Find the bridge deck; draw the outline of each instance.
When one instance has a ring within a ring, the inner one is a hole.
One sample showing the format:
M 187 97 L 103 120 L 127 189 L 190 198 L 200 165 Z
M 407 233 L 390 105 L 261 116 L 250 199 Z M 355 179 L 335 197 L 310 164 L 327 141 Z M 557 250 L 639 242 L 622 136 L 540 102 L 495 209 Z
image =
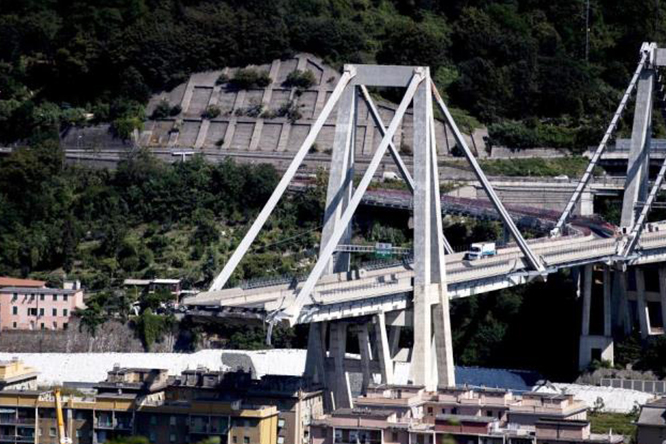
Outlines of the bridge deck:
M 350 317 L 377 312 L 403 309 L 408 306 L 412 290 L 413 272 L 408 264 L 357 273 L 342 273 L 326 276 L 320 280 L 304 310 L 299 322 Z M 446 256 L 447 266 L 447 282 L 450 298 L 459 298 L 525 283 L 539 276 L 528 270 L 522 254 L 517 247 L 500 248 L 496 256 L 472 262 L 464 260 L 464 252 Z M 535 252 L 542 257 L 547 267 L 547 273 L 588 263 L 618 261 L 616 254 L 618 238 L 601 239 L 588 235 L 549 239 L 540 239 L 529 241 Z M 184 302 L 191 307 L 225 307 L 232 312 L 248 310 L 268 314 L 285 306 L 294 299 L 302 283 L 296 284 L 284 284 L 248 289 L 236 288 L 200 293 Z M 666 225 L 654 225 L 665 231 L 644 232 L 640 245 L 640 255 L 626 259 L 632 263 L 662 260 L 666 252 Z

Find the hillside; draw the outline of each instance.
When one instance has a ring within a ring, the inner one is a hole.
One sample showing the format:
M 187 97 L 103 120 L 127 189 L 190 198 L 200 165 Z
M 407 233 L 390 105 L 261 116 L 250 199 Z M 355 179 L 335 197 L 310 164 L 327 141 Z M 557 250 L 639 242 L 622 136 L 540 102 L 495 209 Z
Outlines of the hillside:
M 453 106 L 466 110 L 491 128 L 491 138 L 499 143 L 508 140 L 520 147 L 525 143 L 581 148 L 595 139 L 628 79 L 643 40 L 663 40 L 664 22 L 656 19 L 666 5 L 652 2 L 591 1 L 588 56 L 585 50 L 584 4 L 577 0 L 550 2 L 539 0 L 455 0 L 444 2 L 392 0 L 108 0 L 93 3 L 83 0 L 67 2 L 26 1 L 4 2 L 0 15 L 0 134 L 5 143 L 19 139 L 37 140 L 54 135 L 62 126 L 85 123 L 86 113 L 94 113 L 94 121 L 112 122 L 113 129 L 122 135 L 143 125 L 145 106 L 152 91 L 168 89 L 185 80 L 190 73 L 255 63 L 261 64 L 302 51 L 317 55 L 337 68 L 347 61 L 429 65 L 437 84 L 444 89 Z

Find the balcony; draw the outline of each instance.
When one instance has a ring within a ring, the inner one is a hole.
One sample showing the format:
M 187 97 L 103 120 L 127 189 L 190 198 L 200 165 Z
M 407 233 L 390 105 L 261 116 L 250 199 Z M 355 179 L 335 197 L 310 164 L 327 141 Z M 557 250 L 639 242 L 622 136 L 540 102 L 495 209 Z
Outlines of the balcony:
M 129 420 L 117 420 L 119 419 L 112 420 L 104 418 L 105 419 L 95 419 L 94 423 L 94 427 L 98 429 L 113 430 L 133 430 L 133 421 Z
M 35 423 L 35 418 L 31 417 L 24 417 L 4 416 L 0 416 L 0 425 L 21 425 L 25 426 L 34 427 Z
M 189 428 L 189 432 L 193 434 L 204 434 L 225 435 L 228 433 L 228 427 L 218 427 L 214 425 L 206 424 L 190 424 Z

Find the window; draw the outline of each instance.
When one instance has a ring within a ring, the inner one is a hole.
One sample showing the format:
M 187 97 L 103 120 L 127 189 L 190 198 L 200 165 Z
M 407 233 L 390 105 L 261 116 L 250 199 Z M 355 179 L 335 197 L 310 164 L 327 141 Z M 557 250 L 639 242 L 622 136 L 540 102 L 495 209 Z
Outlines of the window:
M 18 293 L 13 293 L 13 298 L 11 299 L 15 301 L 16 299 L 17 301 L 18 295 Z
M 18 315 L 18 308 L 17 306 L 13 306 L 12 309 L 12 314 L 14 315 Z
M 53 300 L 55 303 L 58 299 L 58 296 L 59 295 L 55 294 L 53 296 Z
M 68 328 L 68 323 L 63 323 L 63 330 L 67 330 Z
M 244 436 L 243 439 L 243 444 L 250 444 L 250 438 L 246 436 Z
M 445 408 L 442 408 L 441 411 L 442 414 L 446 414 L 447 412 Z
M 156 425 L 157 423 L 157 417 L 155 415 L 151 415 L 150 420 L 150 424 L 152 425 Z
M 492 411 L 491 410 L 487 410 L 486 415 L 486 416 L 491 417 L 493 417 L 494 416 Z
M 40 436 L 41 437 L 43 433 L 42 429 L 40 428 L 37 429 L 38 436 Z
M 433 409 L 432 407 L 428 407 L 427 410 L 428 414 L 432 414 L 433 413 Z
M 37 316 L 37 309 L 35 308 L 28 308 L 28 316 Z
M 77 429 L 76 432 L 76 437 L 78 438 L 82 438 L 82 431 L 79 429 Z
M 57 329 L 57 323 L 55 320 L 53 323 L 53 329 Z
M 43 331 L 45 329 L 45 325 L 44 323 L 40 323 L 40 327 Z
M 63 309 L 63 316 L 67 317 L 68 315 L 68 309 Z
M 35 296 L 36 295 L 32 294 L 29 299 L 30 301 L 34 301 L 35 297 Z
M 392 441 L 394 442 L 398 442 L 399 438 L 398 437 L 398 433 L 394 431 L 392 433 Z
M 44 294 L 40 294 L 40 301 L 45 301 L 45 296 Z
M 149 434 L 149 439 L 151 442 L 155 442 L 156 440 L 156 432 L 154 431 L 150 431 Z
M 455 407 L 453 408 L 452 409 L 451 414 L 455 415 L 459 412 L 457 412 L 457 408 Z
M 284 437 L 282 436 L 278 436 L 277 440 L 277 444 L 284 444 Z
M 44 308 L 40 308 L 39 311 L 39 316 L 44 316 Z
M 237 436 L 234 435 L 232 438 L 232 442 L 233 444 L 237 444 Z
M 283 428 L 285 425 L 285 420 L 283 419 L 278 419 L 278 428 Z
M 53 316 L 57 316 L 57 309 L 55 308 L 53 309 L 52 310 L 52 314 Z
M 63 295 L 63 301 L 66 302 L 68 301 L 68 295 Z
M 17 322 L 13 322 L 13 328 L 16 329 L 17 327 Z
M 55 428 L 50 428 L 49 432 L 49 436 L 54 437 L 56 436 L 56 432 Z
M 176 426 L 176 417 L 174 416 L 170 416 L 170 422 L 169 422 L 171 426 Z
M 171 443 L 175 443 L 176 441 L 176 434 L 172 433 L 171 432 L 169 439 L 169 440 Z

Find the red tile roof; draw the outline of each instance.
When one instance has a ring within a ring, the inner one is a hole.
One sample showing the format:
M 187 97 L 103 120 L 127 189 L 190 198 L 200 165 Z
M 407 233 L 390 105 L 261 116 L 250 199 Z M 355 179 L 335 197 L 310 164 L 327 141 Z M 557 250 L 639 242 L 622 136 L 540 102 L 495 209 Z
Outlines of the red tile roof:
M 23 287 L 40 288 L 45 287 L 46 283 L 45 281 L 32 280 L 28 279 L 21 279 L 9 277 L 0 277 L 0 287 Z

